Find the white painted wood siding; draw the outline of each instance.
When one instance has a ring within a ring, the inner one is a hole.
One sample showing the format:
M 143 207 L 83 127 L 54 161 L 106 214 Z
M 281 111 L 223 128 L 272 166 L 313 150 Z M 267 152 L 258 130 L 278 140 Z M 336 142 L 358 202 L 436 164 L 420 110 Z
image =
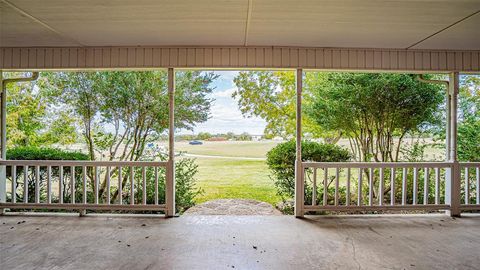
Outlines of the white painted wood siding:
M 480 72 L 480 51 L 453 51 L 419 50 L 365 49 L 331 48 L 261 47 L 82 47 L 52 48 L 5 48 L 0 48 L 0 69 L 9 70 L 54 69 L 101 69 L 120 68 L 125 69 L 172 68 L 206 68 L 229 69 L 257 68 L 261 69 L 294 68 L 330 70 L 348 70 L 419 71 L 447 71 Z

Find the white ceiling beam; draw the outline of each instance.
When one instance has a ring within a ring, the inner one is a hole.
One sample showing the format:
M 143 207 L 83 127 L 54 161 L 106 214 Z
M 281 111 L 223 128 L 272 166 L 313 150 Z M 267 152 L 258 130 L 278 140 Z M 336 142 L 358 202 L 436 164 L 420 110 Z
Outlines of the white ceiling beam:
M 247 14 L 246 18 L 245 31 L 244 42 L 244 46 L 248 46 L 248 36 L 250 28 L 250 23 L 252 14 L 253 6 L 253 0 L 248 0 Z
M 18 7 L 9 1 L 5 0 L 0 0 L 2 2 L 18 13 L 28 18 L 34 22 L 38 24 L 56 34 L 63 38 L 68 40 L 68 41 L 72 42 L 81 46 L 85 46 L 82 43 L 57 30 L 34 16 L 30 14 L 24 10 Z
M 477 11 L 455 22 L 445 27 L 426 37 L 414 43 L 406 48 L 407 49 L 413 48 L 414 46 L 418 45 L 427 40 L 433 37 L 462 22 L 478 14 L 480 14 L 480 10 L 477 10 Z

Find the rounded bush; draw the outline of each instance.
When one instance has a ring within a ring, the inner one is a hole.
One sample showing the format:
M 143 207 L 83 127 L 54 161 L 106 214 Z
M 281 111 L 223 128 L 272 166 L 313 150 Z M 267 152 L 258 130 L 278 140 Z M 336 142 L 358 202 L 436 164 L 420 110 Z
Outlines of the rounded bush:
M 296 143 L 294 140 L 279 144 L 267 153 L 267 164 L 271 172 L 271 176 L 277 189 L 278 194 L 283 197 L 291 198 L 294 196 L 295 188 L 295 171 L 296 149 Z M 351 156 L 347 150 L 333 144 L 326 144 L 309 141 L 302 141 L 302 161 L 323 162 L 344 162 L 350 160 Z M 311 193 L 306 192 L 305 197 L 305 202 L 311 201 Z

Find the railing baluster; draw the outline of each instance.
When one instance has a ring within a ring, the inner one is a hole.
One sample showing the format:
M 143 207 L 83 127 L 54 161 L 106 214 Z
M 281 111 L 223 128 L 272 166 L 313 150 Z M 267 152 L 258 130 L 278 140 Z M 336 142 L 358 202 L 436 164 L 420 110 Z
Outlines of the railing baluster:
M 106 168 L 106 198 L 107 204 L 110 204 L 110 180 L 111 168 L 112 167 L 108 166 Z
M 63 190 L 63 176 L 64 178 L 63 166 L 60 166 L 59 169 L 59 203 L 62 204 L 63 204 L 64 191 Z
M 396 171 L 396 169 L 392 167 L 390 173 L 391 175 L 390 180 L 390 195 L 391 193 L 390 200 L 390 205 L 395 205 L 395 183 L 396 175 L 395 177 Z
M 122 184 L 122 168 L 120 165 L 118 168 L 118 190 L 119 204 L 122 205 L 123 203 L 123 196 L 122 192 L 123 188 Z
M 413 203 L 411 204 L 415 205 L 417 204 L 418 186 L 418 168 L 414 167 L 416 168 L 413 168 L 413 199 Z
M 52 187 L 51 178 L 51 165 L 47 166 L 47 203 L 50 204 L 51 202 L 51 185 Z
M 75 198 L 75 180 L 75 166 L 71 166 L 70 168 L 71 172 L 71 203 L 74 204 L 76 203 Z
M 8 198 L 4 206 L 10 208 L 21 207 L 27 209 L 71 209 L 80 210 L 80 216 L 88 210 L 140 210 L 144 211 L 157 210 L 165 210 L 166 206 L 160 199 L 159 188 L 162 169 L 167 167 L 168 162 L 158 162 L 140 161 L 136 162 L 124 161 L 85 161 L 63 160 L 2 160 L 0 163 L 8 169 L 8 181 L 6 185 Z M 113 199 L 111 189 L 117 186 L 113 183 L 117 167 L 118 171 L 119 190 L 115 190 L 114 195 L 119 195 L 119 200 L 122 207 L 110 205 L 116 204 L 117 198 Z M 120 187 L 130 180 L 127 189 L 131 199 L 126 204 Z M 341 183 L 337 183 L 336 192 L 336 201 L 339 206 L 343 200 Z M 332 196 L 328 195 L 328 188 L 326 195 L 326 204 L 333 204 L 333 187 L 331 187 Z M 333 184 L 333 177 L 328 179 L 328 168 L 326 168 L 326 175 L 325 184 Z M 337 168 L 337 181 L 340 181 L 340 168 Z M 155 191 L 150 192 L 147 188 L 155 186 Z M 124 170 L 122 175 L 122 167 L 129 169 L 129 173 Z M 327 199 L 332 199 L 331 203 Z
M 159 185 L 158 180 L 158 167 L 155 167 L 155 199 L 154 201 L 155 205 L 158 205 L 158 183 Z
M 480 203 L 480 168 L 478 167 L 476 167 L 476 204 L 479 205 Z
M 314 206 L 316 205 L 317 195 L 317 182 L 316 184 L 317 178 L 317 168 L 313 168 L 313 179 L 312 196 L 312 205 Z
M 469 175 L 469 171 L 468 167 L 465 167 L 465 188 L 465 204 L 469 204 L 470 198 L 470 186 Z
M 429 190 L 429 168 L 424 168 L 424 194 L 423 204 L 426 205 L 428 204 Z
M 335 183 L 335 198 L 334 200 L 335 206 L 338 206 L 339 202 L 339 168 L 336 168 Z
M 435 204 L 440 204 L 440 168 L 436 167 L 435 170 Z
M 147 196 L 146 181 L 146 167 L 144 166 L 142 166 L 142 186 L 143 190 L 142 191 L 143 195 L 143 199 L 142 201 L 143 205 L 146 205 L 147 200 Z
M 373 204 L 373 179 L 374 169 L 372 168 L 370 168 L 369 173 L 369 206 L 372 206 Z
M 383 205 L 384 197 L 384 168 L 380 168 L 379 177 L 379 204 L 380 206 Z
M 94 203 L 97 204 L 99 203 L 99 168 L 100 167 L 96 166 L 94 168 L 94 184 L 95 194 Z
M 407 168 L 403 168 L 402 171 L 402 205 L 406 205 L 407 193 L 407 176 L 408 170 Z
M 362 206 L 362 184 L 363 172 L 362 168 L 358 168 L 358 189 L 357 200 L 357 204 L 358 206 Z
M 24 203 L 28 203 L 28 165 L 25 165 L 24 168 L 24 189 L 23 193 L 24 197 L 23 199 Z
M 134 205 L 134 191 L 135 193 L 134 184 L 134 167 L 130 166 L 130 180 L 131 184 L 130 197 L 131 198 L 130 203 L 132 205 Z
M 35 168 L 35 203 L 39 203 L 40 201 L 40 166 L 36 165 Z
M 328 168 L 324 168 L 324 187 L 323 200 L 323 204 L 324 206 L 327 205 L 328 193 Z
M 351 169 L 349 168 L 347 168 L 347 178 L 346 195 L 346 206 L 349 206 L 350 204 L 350 186 L 351 182 L 350 184 L 351 178 Z
M 376 211 L 380 209 L 385 210 L 420 210 L 424 211 L 439 210 L 446 210 L 450 206 L 442 201 L 442 194 L 440 194 L 443 171 L 453 165 L 449 162 L 403 162 L 395 163 L 391 162 L 383 163 L 356 162 L 348 163 L 318 162 L 303 162 L 303 167 L 313 178 L 309 180 L 315 189 L 317 182 L 321 184 L 322 180 L 317 179 L 318 170 L 323 170 L 323 204 L 320 197 L 316 200 L 317 192 L 311 191 L 312 203 L 304 206 L 306 211 Z M 480 181 L 480 163 L 460 163 L 461 168 L 476 168 L 478 181 Z M 473 186 L 476 182 L 470 178 L 472 174 L 471 169 L 468 176 L 471 205 L 474 201 L 473 196 L 476 191 Z M 475 205 L 461 208 L 465 210 L 476 209 Z M 357 192 L 351 190 L 353 184 L 355 188 L 358 179 Z M 357 172 L 353 172 L 351 168 L 358 170 L 358 178 L 354 176 Z M 358 198 L 352 200 L 356 193 Z M 346 180 L 340 178 L 345 176 Z M 477 200 L 480 201 L 480 194 Z M 330 183 L 331 187 L 327 188 Z M 369 188 L 366 190 L 367 184 Z
M 86 204 L 87 204 L 88 200 L 87 185 L 87 168 L 86 166 L 82 166 L 82 173 L 83 191 L 83 203 Z
M 15 165 L 13 165 L 11 166 L 12 170 L 12 203 L 16 203 L 17 201 L 17 169 Z
M 16 177 L 16 166 L 14 165 L 12 165 L 12 199 L 12 203 L 16 203 L 16 188 L 17 184 Z

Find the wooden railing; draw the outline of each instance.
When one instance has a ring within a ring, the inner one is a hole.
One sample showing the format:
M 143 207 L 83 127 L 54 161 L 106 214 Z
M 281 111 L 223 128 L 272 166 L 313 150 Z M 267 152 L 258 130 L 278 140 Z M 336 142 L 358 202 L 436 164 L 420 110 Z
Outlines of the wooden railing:
M 461 179 L 463 180 L 461 184 L 461 201 L 460 210 L 480 210 L 480 162 L 466 162 L 464 163 L 460 163 L 461 173 Z
M 90 210 L 140 210 L 165 211 L 165 178 L 168 162 L 149 162 L 139 161 L 135 162 L 117 161 L 75 161 L 53 160 L 2 160 L 0 165 L 6 166 L 7 190 L 7 199 L 5 203 L 0 203 L 0 208 L 21 209 L 41 209 Z
M 400 210 L 420 210 L 424 211 L 451 210 L 455 207 L 460 211 L 480 210 L 480 163 L 437 162 L 395 163 L 369 163 L 347 162 L 334 163 L 314 162 L 302 162 L 304 185 L 303 209 L 304 213 L 320 211 L 361 211 L 366 212 Z M 46 161 L 24 160 L 0 160 L 0 166 L 6 166 L 7 190 L 7 201 L 0 204 L 0 208 L 23 209 L 107 210 L 139 210 L 166 211 L 166 180 L 169 162 L 73 161 L 52 160 Z
M 362 211 L 419 210 L 429 211 L 438 210 L 452 210 L 453 206 L 458 205 L 459 210 L 480 210 L 480 163 L 431 162 L 371 163 L 346 162 L 336 163 L 310 162 L 302 162 L 304 185 L 304 204 L 303 209 L 305 213 L 320 211 Z M 456 178 L 464 180 L 457 185 L 453 184 Z

